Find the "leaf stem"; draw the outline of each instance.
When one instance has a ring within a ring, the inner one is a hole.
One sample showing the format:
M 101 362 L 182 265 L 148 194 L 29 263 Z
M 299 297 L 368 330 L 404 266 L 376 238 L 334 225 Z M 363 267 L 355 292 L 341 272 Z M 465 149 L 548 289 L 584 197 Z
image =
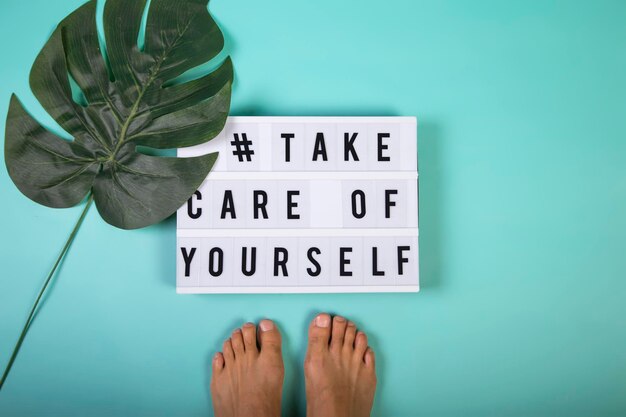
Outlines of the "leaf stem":
M 39 293 L 27 319 L 25 324 L 0 381 L 0 391 L 6 380 L 23 342 L 37 311 L 38 306 L 48 286 L 52 279 L 57 268 L 69 249 L 84 219 L 93 200 L 93 194 L 90 193 L 86 204 L 80 216 L 66 242 L 54 265 L 50 271 Z

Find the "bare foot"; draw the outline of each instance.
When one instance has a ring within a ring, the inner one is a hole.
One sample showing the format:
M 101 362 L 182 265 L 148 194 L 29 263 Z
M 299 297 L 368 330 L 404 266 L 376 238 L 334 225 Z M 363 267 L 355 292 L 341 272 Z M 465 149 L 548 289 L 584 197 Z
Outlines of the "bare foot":
M 320 314 L 312 322 L 309 329 L 309 342 L 304 366 L 305 376 L 307 408 L 307 417 L 369 417 L 372 408 L 376 385 L 374 354 L 368 344 L 366 335 L 362 332 L 357 333 L 356 325 L 337 315 L 333 320 L 328 314 Z
M 212 364 L 212 375 L 210 388 L 212 396 L 215 417 L 247 417 L 251 416 L 266 417 L 279 417 L 281 412 L 281 403 L 284 374 L 284 367 L 281 348 L 281 336 L 275 324 L 269 320 L 262 320 L 259 325 L 258 336 L 256 326 L 252 323 L 247 323 L 240 329 L 236 329 L 230 338 L 224 342 L 223 351 L 215 355 Z

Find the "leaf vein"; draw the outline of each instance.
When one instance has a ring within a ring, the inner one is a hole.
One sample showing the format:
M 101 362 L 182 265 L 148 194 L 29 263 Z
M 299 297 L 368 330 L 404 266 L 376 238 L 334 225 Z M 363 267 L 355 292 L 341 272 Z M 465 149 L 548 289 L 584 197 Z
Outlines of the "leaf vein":
M 67 161 L 76 163 L 85 162 L 92 162 L 95 160 L 86 158 L 74 159 L 71 158 L 58 153 L 50 149 L 43 145 L 33 138 L 29 136 L 31 140 L 27 142 L 27 143 L 55 156 L 59 158 Z M 62 140 L 64 139 L 59 139 Z
M 149 173 L 141 171 L 135 170 L 129 167 L 118 162 L 116 162 L 116 165 L 123 171 L 134 174 L 153 178 L 176 178 L 176 176 L 170 175 L 164 175 Z
M 112 172 L 112 177 L 115 183 L 121 188 L 123 192 L 136 201 L 149 212 L 151 212 L 152 211 L 150 207 L 146 206 L 142 201 L 130 192 L 127 188 L 120 180 L 114 168 L 110 171 Z
M 93 165 L 94 162 L 91 163 L 86 165 L 73 172 L 70 176 L 66 178 L 59 182 L 53 183 L 41 188 L 45 190 L 56 187 L 65 183 L 72 180 L 80 175 Z

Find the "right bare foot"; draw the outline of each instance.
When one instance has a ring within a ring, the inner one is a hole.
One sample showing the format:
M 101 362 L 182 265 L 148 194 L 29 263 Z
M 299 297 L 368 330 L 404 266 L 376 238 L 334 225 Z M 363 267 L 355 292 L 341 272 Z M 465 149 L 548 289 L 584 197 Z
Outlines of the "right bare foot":
M 332 320 L 328 314 L 319 314 L 312 322 L 309 329 L 309 340 L 304 367 L 307 405 L 307 417 L 370 417 L 376 385 L 374 354 L 368 344 L 366 335 L 362 332 L 357 333 L 356 326 L 342 317 L 336 316 Z

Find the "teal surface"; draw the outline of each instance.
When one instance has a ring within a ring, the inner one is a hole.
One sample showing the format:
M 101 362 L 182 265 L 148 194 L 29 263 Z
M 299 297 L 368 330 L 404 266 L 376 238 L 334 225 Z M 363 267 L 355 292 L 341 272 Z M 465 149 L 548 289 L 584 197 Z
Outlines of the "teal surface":
M 265 317 L 274 318 L 283 330 L 287 370 L 284 406 L 286 416 L 304 415 L 303 358 L 307 323 L 318 310 L 339 313 L 351 318 L 368 333 L 377 356 L 379 381 L 374 416 L 626 416 L 626 1 L 503 1 L 330 0 L 302 1 L 214 0 L 210 7 L 226 34 L 236 68 L 232 113 L 236 115 L 417 115 L 419 120 L 421 290 L 420 294 L 316 295 L 175 295 L 175 219 L 139 231 L 122 231 L 106 225 L 92 208 L 30 333 L 0 398 L 0 416 L 209 416 L 208 360 L 235 325 Z M 82 208 L 55 210 L 40 206 L 23 197 L 0 169 L 0 366 L 4 366 L 38 289 Z M 54 126 L 28 90 L 28 72 L 36 55 L 58 21 L 83 2 L 79 0 L 2 0 L 0 7 L 0 113 L 2 129 L 11 91 L 17 92 L 39 121 Z

